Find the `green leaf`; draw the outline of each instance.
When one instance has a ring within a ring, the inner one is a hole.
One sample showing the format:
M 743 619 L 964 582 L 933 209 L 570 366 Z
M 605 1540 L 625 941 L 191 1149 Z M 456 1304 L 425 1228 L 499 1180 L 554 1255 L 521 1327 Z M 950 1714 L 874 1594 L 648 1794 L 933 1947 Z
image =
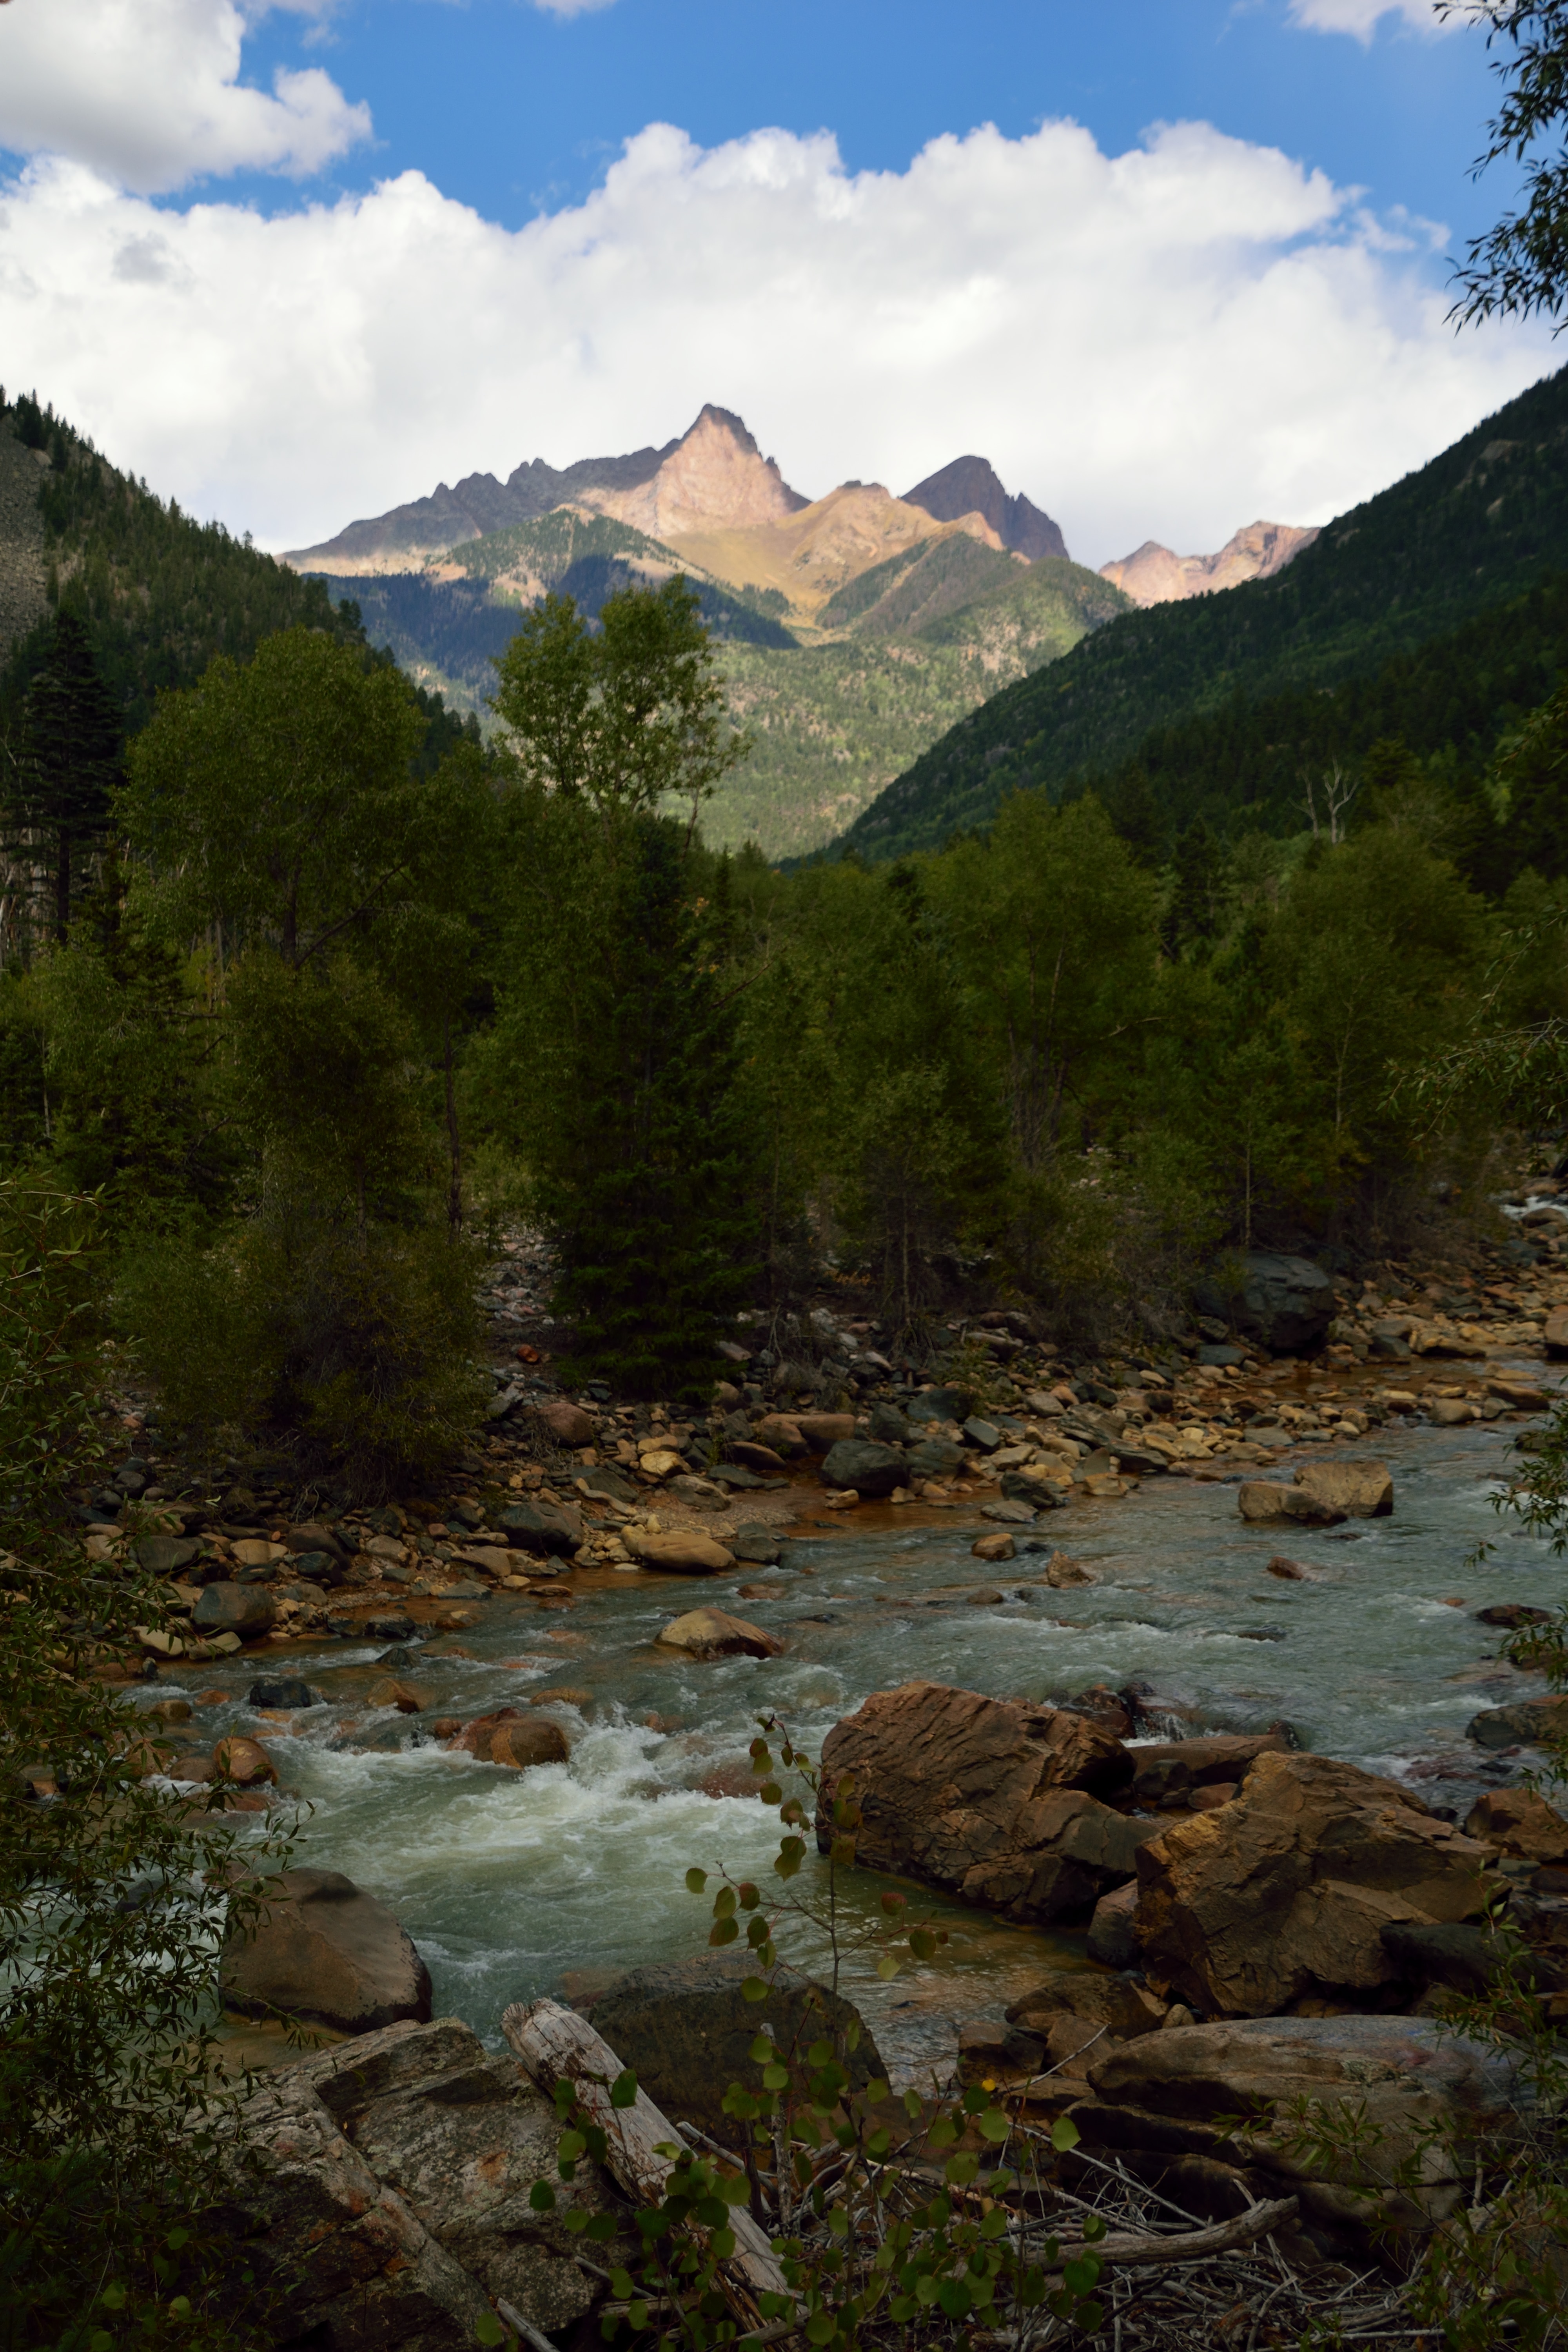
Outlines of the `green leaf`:
M 951 2318 L 957 2319 L 965 2315 L 971 2308 L 972 2297 L 968 2284 L 962 2279 L 948 2278 L 942 2281 L 937 2290 L 937 2299 L 945 2314 Z
M 877 1973 L 883 1981 L 890 1981 L 899 1973 L 901 1963 L 897 1958 L 890 1954 L 884 1954 L 879 1960 L 877 1966 Z
M 933 1958 L 937 1948 L 935 1937 L 929 1928 L 919 1927 L 910 1932 L 909 1939 L 910 1948 L 917 1958 L 928 1961 Z
M 718 1918 L 709 1934 L 708 1940 L 710 1947 L 723 1947 L 738 1939 L 740 1932 L 739 1925 L 733 1916 L 722 1916 Z
M 636 2103 L 637 2087 L 635 2071 L 626 2067 L 616 2079 L 611 2087 L 610 2096 L 612 2107 L 617 2110 L 630 2109 Z
M 167 2232 L 164 2242 L 173 2251 L 178 2252 L 188 2242 L 190 2232 L 182 2227 L 175 2227 Z
M 547 2211 L 554 2209 L 557 2201 L 554 2189 L 546 2180 L 534 2180 L 530 2191 L 530 2205 L 532 2210 L 538 2211 Z
M 584 2153 L 586 2143 L 584 2133 L 580 2130 L 570 2130 L 563 2135 L 558 2144 L 557 2154 L 558 2162 L 574 2162 Z
M 717 1892 L 713 1905 L 713 1916 L 717 1918 L 724 1918 L 733 1914 L 737 1905 L 737 1895 L 735 1889 L 724 1885 Z
M 748 1912 L 754 1911 L 761 1903 L 761 1891 L 753 1883 L 742 1882 L 736 1890 L 741 1908 Z
M 760 2002 L 767 1998 L 769 1987 L 763 1979 L 753 1977 L 746 1979 L 742 1986 L 742 1996 L 747 2000 L 753 2003 Z
M 567 2231 L 574 2235 L 583 2235 L 587 2229 L 590 2217 L 579 2208 L 567 2211 L 563 2217 L 563 2223 Z
M 108 2309 L 116 2310 L 122 2308 L 127 2299 L 127 2289 L 124 2283 L 116 2281 L 104 2289 L 100 2298 L 100 2303 Z
M 973 2152 L 961 2152 L 949 2158 L 944 2169 L 944 2178 L 954 2185 L 966 2185 L 974 2179 L 979 2168 L 979 2156 Z
M 648 2307 L 646 2300 L 639 2299 L 631 2303 L 626 2316 L 628 2325 L 634 2333 L 640 2333 L 647 2329 L 648 2322 Z
M 779 1804 L 783 1800 L 783 1790 L 779 1783 L 771 1780 L 766 1781 L 758 1793 L 762 1801 L 770 1807 Z
M 636 2291 L 632 2276 L 624 2268 L 613 2268 L 610 2276 L 611 2291 L 618 2299 L 629 2300 Z
M 736 2242 L 734 2232 L 728 2226 L 712 2230 L 710 2240 L 710 2245 L 712 2252 L 719 2260 L 728 2260 L 735 2252 Z
M 910 2121 L 918 2120 L 921 2111 L 921 2102 L 919 2095 L 911 2089 L 908 2089 L 903 2095 L 904 2111 Z
M 585 2233 L 591 2242 L 605 2242 L 614 2237 L 616 2230 L 616 2217 L 610 2212 L 598 2212 L 592 2215 L 587 2221 Z
M 1102 2305 L 1097 2299 L 1079 2302 L 1074 2316 L 1076 2324 L 1085 2333 L 1091 2335 L 1099 2331 L 1103 2324 L 1104 2313 Z
M 1068 2116 L 1062 2116 L 1054 2122 L 1050 2135 L 1052 2147 L 1058 2153 L 1068 2152 L 1079 2144 L 1080 2136 L 1077 2126 Z
M 1099 2283 L 1101 2266 L 1098 2257 L 1089 2255 L 1066 2264 L 1062 2273 L 1065 2287 L 1076 2297 L 1088 2295 Z
M 482 2346 L 492 2347 L 503 2345 L 507 2340 L 506 2332 L 493 2312 L 486 2311 L 475 2325 L 476 2340 Z
M 748 2055 L 752 2063 L 761 2065 L 770 2063 L 774 2058 L 774 2046 L 769 2035 L 760 2033 L 750 2045 Z
M 989 2143 L 999 2144 L 1005 2140 L 1011 2128 L 1010 2119 L 1005 2112 L 999 2109 L 991 2109 L 980 2116 L 978 2126 L 981 2134 Z
M 810 2344 L 821 2347 L 830 2343 L 837 2331 L 837 2320 L 826 2312 L 814 2315 L 805 2324 L 805 2333 Z
M 687 1890 L 694 1894 L 700 1894 L 706 1891 L 708 1874 L 700 1868 L 691 1867 L 685 1873 L 685 1883 Z
M 763 2085 L 768 2091 L 776 2093 L 787 2087 L 790 2078 L 788 2067 L 774 2061 L 764 2068 L 763 2076 Z
M 951 2118 L 944 2116 L 939 2118 L 931 2127 L 928 2137 L 930 2146 L 937 2150 L 952 2146 L 958 2137 L 957 2127 Z

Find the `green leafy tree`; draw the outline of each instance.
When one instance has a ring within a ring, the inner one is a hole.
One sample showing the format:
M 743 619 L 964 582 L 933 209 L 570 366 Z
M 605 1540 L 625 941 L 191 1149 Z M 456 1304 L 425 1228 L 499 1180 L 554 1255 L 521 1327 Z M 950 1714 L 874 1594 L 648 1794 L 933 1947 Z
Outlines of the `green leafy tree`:
M 679 574 L 656 589 L 626 588 L 605 599 L 595 631 L 570 595 L 550 593 L 527 615 L 498 667 L 499 685 L 490 704 L 511 732 L 525 779 L 570 797 L 583 796 L 603 815 L 652 815 L 670 799 L 690 803 L 689 839 L 703 802 L 749 750 L 749 740 L 730 726 L 699 599 Z
M 1473 167 L 1477 177 L 1495 163 L 1510 159 L 1524 167 L 1524 203 L 1469 242 L 1465 263 L 1454 274 L 1460 291 L 1450 314 L 1465 324 L 1495 316 L 1559 315 L 1568 294 L 1568 159 L 1563 152 L 1563 124 L 1568 106 L 1568 6 L 1563 0 L 1436 0 L 1438 16 L 1461 18 L 1482 29 L 1505 95 L 1488 128 L 1489 144 Z

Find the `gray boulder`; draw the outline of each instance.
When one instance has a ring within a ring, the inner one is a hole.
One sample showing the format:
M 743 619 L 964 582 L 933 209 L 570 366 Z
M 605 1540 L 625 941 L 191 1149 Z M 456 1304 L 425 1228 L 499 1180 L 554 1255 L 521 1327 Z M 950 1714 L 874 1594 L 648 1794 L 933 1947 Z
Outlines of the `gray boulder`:
M 581 1515 L 573 1507 L 526 1498 L 511 1505 L 500 1514 L 499 1525 L 512 1544 L 538 1555 L 573 1556 L 580 1549 L 585 1536 Z
M 852 1488 L 864 1496 L 884 1496 L 906 1482 L 909 1465 L 902 1449 L 859 1440 L 841 1440 L 829 1450 L 822 1464 L 822 1476 L 827 1485 L 843 1489 Z
M 909 1448 L 908 1465 L 911 1474 L 920 1477 L 941 1478 L 959 1469 L 964 1461 L 963 1448 L 956 1442 L 946 1438 L 926 1437 Z
M 774 1970 L 767 2000 L 754 2004 L 745 2000 L 741 1987 L 757 1972 L 754 1961 L 743 1956 L 715 1952 L 681 1961 L 649 1965 L 628 1971 L 592 2002 L 592 2022 L 659 2108 L 675 2120 L 686 2120 L 732 2146 L 748 2128 L 724 2114 L 721 2102 L 732 2083 L 754 2093 L 761 2089 L 760 2069 L 749 2054 L 764 2021 L 777 2048 L 804 2074 L 810 2046 L 859 2020 L 852 2003 L 784 1965 Z M 855 2087 L 887 2074 L 869 2031 L 861 2020 L 858 2048 L 846 2062 Z
M 1537 1746 L 1548 1741 L 1568 1740 L 1568 1695 L 1520 1702 L 1479 1713 L 1467 1727 L 1467 1736 L 1486 1748 L 1500 1748 L 1518 1745 Z
M 908 1419 L 912 1423 L 951 1423 L 962 1425 L 973 1410 L 974 1402 L 973 1391 L 955 1386 L 938 1386 L 922 1391 L 913 1397 L 907 1409 Z
M 1194 1285 L 1194 1300 L 1201 1313 L 1223 1319 L 1247 1337 L 1278 1353 L 1301 1353 L 1320 1344 L 1335 1312 L 1331 1278 L 1310 1259 L 1280 1254 L 1251 1251 L 1242 1259 L 1239 1288 L 1228 1288 L 1212 1277 Z
M 898 1444 L 907 1443 L 911 1433 L 910 1424 L 905 1414 L 897 1405 L 886 1401 L 879 1401 L 873 1405 L 869 1418 L 869 1435 L 874 1443 Z
M 233 1937 L 225 1948 L 221 1970 L 224 1996 L 230 2005 L 251 2013 L 296 2016 L 351 2034 L 364 2033 L 405 2019 L 424 2021 L 431 2013 L 431 1980 L 427 1968 L 394 1915 L 342 1873 L 301 1868 L 283 1874 L 268 1886 L 266 1906 L 252 1933 Z
M 192 1613 L 192 1626 L 197 1633 L 235 1633 L 241 1640 L 255 1639 L 269 1632 L 276 1620 L 275 1600 L 258 1586 L 246 1586 L 236 1582 L 219 1581 L 205 1586 Z

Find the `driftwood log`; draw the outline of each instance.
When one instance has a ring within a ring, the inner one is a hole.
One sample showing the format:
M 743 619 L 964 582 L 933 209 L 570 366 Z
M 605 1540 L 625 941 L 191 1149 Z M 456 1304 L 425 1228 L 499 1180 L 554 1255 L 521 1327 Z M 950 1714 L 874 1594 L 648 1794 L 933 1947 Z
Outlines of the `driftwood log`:
M 611 2105 L 609 2086 L 623 2071 L 620 2060 L 584 2017 L 547 1998 L 530 2004 L 513 2004 L 503 2012 L 501 2029 L 506 2042 L 536 2082 L 552 2094 L 560 2081 L 570 2081 L 583 2111 L 606 2134 L 606 2168 L 621 2189 L 639 2204 L 658 2204 L 663 2199 L 674 2159 L 659 2151 L 660 2144 L 680 2147 L 680 2137 L 674 2126 L 639 2087 L 634 2105 L 618 2110 Z M 791 2293 L 778 2261 L 763 2231 L 745 2208 L 731 2208 L 729 2226 L 736 2238 L 736 2252 L 721 2267 L 750 2294 Z
M 1184 2263 L 1247 2247 L 1296 2216 L 1300 2200 L 1293 2196 L 1276 2201 L 1257 2203 L 1240 2214 L 1191 2232 L 1168 2235 L 1109 2234 L 1100 2240 L 1059 2243 L 1053 2272 L 1089 2254 L 1122 2266 Z

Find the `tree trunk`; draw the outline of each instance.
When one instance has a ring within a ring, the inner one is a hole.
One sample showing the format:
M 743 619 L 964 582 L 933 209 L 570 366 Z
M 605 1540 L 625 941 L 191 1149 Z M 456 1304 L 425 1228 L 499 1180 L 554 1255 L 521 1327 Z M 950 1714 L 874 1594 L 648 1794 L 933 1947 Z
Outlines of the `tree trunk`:
M 449 1230 L 454 1236 L 460 1233 L 463 1222 L 462 1170 L 460 1138 L 456 1101 L 450 1017 L 446 1015 L 443 1022 L 445 1100 L 449 1157 L 449 1179 L 447 1206 Z

